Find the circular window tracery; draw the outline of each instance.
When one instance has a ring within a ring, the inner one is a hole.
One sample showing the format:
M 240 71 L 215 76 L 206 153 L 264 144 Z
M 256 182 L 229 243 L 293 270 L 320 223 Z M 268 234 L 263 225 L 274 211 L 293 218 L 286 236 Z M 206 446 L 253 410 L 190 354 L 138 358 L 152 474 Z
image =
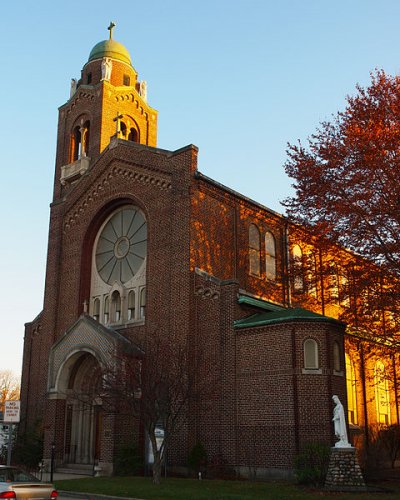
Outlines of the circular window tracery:
M 101 231 L 97 244 L 95 257 L 97 270 L 102 280 L 110 285 L 117 281 L 123 284 L 130 280 L 138 271 L 142 265 L 145 259 L 147 250 L 147 223 L 142 212 L 133 207 L 125 207 L 112 215 L 106 223 Z

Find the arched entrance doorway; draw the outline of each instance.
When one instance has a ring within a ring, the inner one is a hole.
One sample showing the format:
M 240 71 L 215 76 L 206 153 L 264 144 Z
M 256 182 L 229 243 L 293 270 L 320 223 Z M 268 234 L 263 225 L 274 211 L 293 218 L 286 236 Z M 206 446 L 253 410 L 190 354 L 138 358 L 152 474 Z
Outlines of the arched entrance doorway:
M 102 475 L 111 475 L 114 467 L 114 435 L 115 413 L 111 410 L 102 389 L 103 375 L 107 368 L 114 365 L 118 351 L 123 353 L 127 349 L 143 353 L 133 346 L 130 341 L 110 328 L 104 326 L 86 314 L 82 314 L 80 318 L 54 343 L 50 350 L 49 360 L 48 395 L 50 412 L 46 415 L 48 425 L 45 435 L 45 449 L 50 450 L 53 442 L 55 446 L 56 466 L 81 465 L 81 469 L 88 470 L 94 463 L 102 468 Z
M 100 457 L 100 439 L 102 427 L 102 408 L 99 396 L 101 383 L 101 370 L 97 359 L 89 352 L 75 353 L 71 361 L 67 386 L 67 393 L 65 413 L 64 448 L 64 464 L 94 464 Z

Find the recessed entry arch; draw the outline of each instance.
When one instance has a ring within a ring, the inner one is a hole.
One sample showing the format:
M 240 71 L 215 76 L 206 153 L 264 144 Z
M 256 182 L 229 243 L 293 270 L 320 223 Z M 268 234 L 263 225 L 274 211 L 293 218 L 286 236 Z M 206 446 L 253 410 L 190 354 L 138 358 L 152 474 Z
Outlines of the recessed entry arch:
M 70 391 L 76 389 L 79 371 L 82 373 L 82 366 L 85 366 L 87 373 L 88 365 L 88 359 L 92 360 L 91 364 L 96 371 L 100 376 L 101 367 L 104 366 L 104 361 L 97 351 L 89 346 L 80 346 L 73 350 L 72 350 L 61 364 L 55 380 L 55 385 L 53 389 L 59 397 L 67 396 Z

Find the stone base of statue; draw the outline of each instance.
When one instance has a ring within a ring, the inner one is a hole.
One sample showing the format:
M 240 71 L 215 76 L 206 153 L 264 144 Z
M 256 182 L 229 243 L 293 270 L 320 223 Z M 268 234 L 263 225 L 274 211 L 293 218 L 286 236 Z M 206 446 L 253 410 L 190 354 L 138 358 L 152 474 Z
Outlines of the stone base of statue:
M 325 483 L 325 488 L 332 491 L 368 491 L 356 456 L 356 448 L 349 446 L 346 447 L 334 447 L 331 449 L 331 453 L 327 476 Z

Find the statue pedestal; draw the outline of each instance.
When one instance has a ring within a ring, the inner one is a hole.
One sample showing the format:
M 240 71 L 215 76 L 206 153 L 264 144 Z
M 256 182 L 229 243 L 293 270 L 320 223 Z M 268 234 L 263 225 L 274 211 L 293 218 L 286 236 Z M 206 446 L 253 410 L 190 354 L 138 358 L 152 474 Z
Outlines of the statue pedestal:
M 327 476 L 325 483 L 325 488 L 329 490 L 340 491 L 365 491 L 367 490 L 361 470 L 356 457 L 356 449 L 353 447 L 342 448 L 338 447 L 332 447 Z

